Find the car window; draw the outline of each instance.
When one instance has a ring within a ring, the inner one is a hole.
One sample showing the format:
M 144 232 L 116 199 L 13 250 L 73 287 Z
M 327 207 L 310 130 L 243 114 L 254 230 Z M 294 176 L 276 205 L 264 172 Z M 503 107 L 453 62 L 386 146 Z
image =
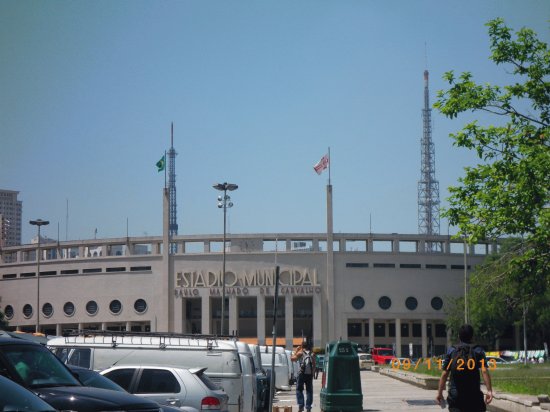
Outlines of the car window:
M 91 349 L 87 348 L 75 348 L 68 359 L 67 364 L 72 365 L 83 367 L 89 369 L 91 365 L 90 361 L 91 355 Z
M 123 369 L 116 369 L 108 372 L 103 375 L 108 378 L 114 382 L 127 391 L 130 391 L 130 387 L 134 373 L 134 369 L 125 368 Z
M 163 393 L 180 393 L 180 386 L 176 378 L 169 370 L 159 369 L 145 369 L 142 373 L 135 393 L 139 394 Z
M 80 386 L 78 380 L 64 366 L 54 354 L 44 347 L 39 345 L 8 345 L 2 346 L 1 350 L 9 361 L 23 382 L 30 387 L 44 387 L 56 385 L 67 386 Z
M 219 390 L 220 388 L 220 386 L 215 383 L 203 372 L 199 373 L 197 373 L 196 376 L 204 383 L 206 387 L 212 390 Z

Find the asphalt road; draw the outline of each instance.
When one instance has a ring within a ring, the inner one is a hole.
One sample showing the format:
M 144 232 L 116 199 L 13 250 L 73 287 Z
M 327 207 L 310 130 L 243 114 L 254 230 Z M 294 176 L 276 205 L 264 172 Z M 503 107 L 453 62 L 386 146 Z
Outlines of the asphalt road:
M 361 378 L 363 398 L 363 411 L 398 411 L 407 410 L 418 412 L 442 410 L 440 406 L 435 402 L 437 390 L 426 390 L 371 371 L 361 371 Z M 288 405 L 292 406 L 292 412 L 298 412 L 295 393 L 295 385 L 292 391 L 282 391 L 277 393 L 274 402 L 274 406 L 283 406 Z M 319 395 L 321 387 L 321 376 L 316 380 L 314 380 L 314 396 L 312 412 L 320 412 L 320 406 Z

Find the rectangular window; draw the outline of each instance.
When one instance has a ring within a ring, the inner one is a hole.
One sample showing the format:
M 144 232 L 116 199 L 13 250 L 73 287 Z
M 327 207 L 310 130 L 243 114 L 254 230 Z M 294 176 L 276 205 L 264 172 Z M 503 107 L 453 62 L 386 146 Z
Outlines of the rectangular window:
M 361 323 L 348 323 L 348 336 L 351 337 L 361 337 Z
M 395 264 L 391 263 L 374 263 L 373 266 L 375 268 L 395 268 Z
M 401 326 L 401 336 L 404 337 L 409 337 L 409 324 L 407 323 L 402 323 Z
M 396 333 L 395 323 L 389 323 L 389 337 L 395 337 Z
M 346 267 L 351 268 L 367 268 L 369 267 L 369 263 L 346 263 Z
M 400 268 L 404 268 L 409 269 L 407 268 L 414 269 L 420 269 L 421 267 L 421 265 L 419 264 L 400 264 Z
M 78 270 L 76 269 L 71 269 L 69 270 L 61 270 L 60 273 L 63 274 L 78 274 Z
M 412 328 L 412 336 L 415 337 L 421 337 L 421 324 L 415 323 L 413 323 Z
M 126 268 L 124 267 L 111 267 L 106 269 L 106 272 L 125 272 L 126 270 Z
M 364 336 L 368 337 L 370 335 L 369 328 L 369 323 L 367 322 L 365 323 L 364 324 L 365 332 Z
M 439 323 L 435 325 L 435 336 L 438 337 L 445 337 L 447 336 L 446 331 L 446 325 L 444 324 Z
M 375 323 L 374 327 L 375 337 L 385 337 L 386 335 L 386 324 L 384 323 Z
M 440 264 L 426 264 L 426 269 L 446 269 L 447 267 L 446 265 Z
M 83 269 L 82 273 L 99 273 L 101 272 L 101 268 L 91 268 L 87 269 Z
M 151 266 L 134 266 L 129 269 L 132 271 L 151 271 Z

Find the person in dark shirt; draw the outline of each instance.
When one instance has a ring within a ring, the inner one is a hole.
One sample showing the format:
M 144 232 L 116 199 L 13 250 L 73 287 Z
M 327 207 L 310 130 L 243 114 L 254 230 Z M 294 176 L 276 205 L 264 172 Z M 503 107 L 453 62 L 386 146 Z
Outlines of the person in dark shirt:
M 492 386 L 484 350 L 479 346 L 472 344 L 474 332 L 472 325 L 462 325 L 459 331 L 459 337 L 460 343 L 449 348 L 442 366 L 443 371 L 439 383 L 436 401 L 441 404 L 443 401 L 443 391 L 445 388 L 447 380 L 450 376 L 450 385 L 447 400 L 450 412 L 478 412 L 486 411 L 486 404 L 489 404 L 493 398 Z M 484 400 L 483 395 L 480 389 L 480 370 L 487 390 Z

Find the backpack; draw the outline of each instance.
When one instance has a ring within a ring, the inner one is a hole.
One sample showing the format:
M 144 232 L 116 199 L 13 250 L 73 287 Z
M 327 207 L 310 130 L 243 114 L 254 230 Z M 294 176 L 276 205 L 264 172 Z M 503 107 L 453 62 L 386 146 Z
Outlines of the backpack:
M 311 356 L 311 352 L 304 352 L 304 353 L 300 360 L 300 373 L 302 374 L 309 375 L 313 374 L 313 365 Z
M 459 374 L 465 372 L 478 371 L 478 363 L 474 351 L 477 345 L 465 344 L 458 344 L 454 349 L 451 359 L 449 367 L 450 371 L 454 373 Z
M 480 347 L 477 345 L 461 343 L 455 347 L 451 355 L 450 362 L 447 367 L 451 373 L 450 378 L 451 381 L 447 399 L 450 407 L 457 408 L 461 410 L 477 410 L 482 411 L 486 410 L 483 395 L 480 389 L 480 374 L 479 370 L 480 366 L 478 358 L 475 350 Z M 483 353 L 478 351 L 479 356 Z

